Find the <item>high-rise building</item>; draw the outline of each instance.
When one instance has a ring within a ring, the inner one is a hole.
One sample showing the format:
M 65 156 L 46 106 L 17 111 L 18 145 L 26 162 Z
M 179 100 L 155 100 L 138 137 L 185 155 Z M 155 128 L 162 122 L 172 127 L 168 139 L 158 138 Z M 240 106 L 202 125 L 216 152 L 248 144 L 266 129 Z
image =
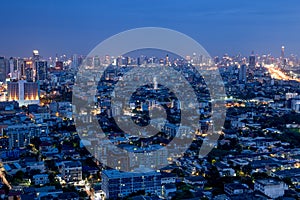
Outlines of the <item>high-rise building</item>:
M 141 191 L 145 191 L 145 193 L 153 194 L 160 196 L 162 191 L 161 180 L 161 173 L 156 171 L 146 172 L 138 172 L 134 173 L 128 172 L 123 172 L 115 170 L 103 170 L 102 173 L 102 182 L 101 189 L 105 192 L 107 199 L 115 199 L 125 197 L 130 194 L 134 192 Z
M 256 58 L 254 54 L 254 52 L 252 52 L 252 53 L 249 57 L 249 67 L 255 67 L 256 65 Z
M 281 59 L 283 60 L 285 57 L 285 46 L 282 46 L 281 49 Z
M 3 82 L 3 84 L 6 80 L 7 73 L 6 66 L 6 61 L 5 57 L 0 57 L 0 82 Z
M 240 66 L 239 71 L 239 79 L 240 83 L 246 83 L 247 79 L 247 66 L 244 64 Z
M 47 61 L 36 61 L 35 64 L 36 76 L 35 80 L 38 81 L 43 81 L 47 79 L 47 74 L 48 70 Z
M 39 52 L 38 50 L 33 50 L 33 59 L 34 61 L 38 61 L 40 59 Z
M 25 64 L 24 69 L 24 73 L 25 77 L 22 77 L 26 79 L 26 81 L 31 82 L 34 80 L 34 64 L 32 60 L 25 60 L 24 63 Z
M 34 70 L 32 68 L 29 68 L 25 69 L 25 71 L 26 81 L 31 82 L 35 81 L 34 80 Z
M 74 54 L 72 58 L 72 67 L 73 69 L 77 69 L 78 68 L 80 64 L 79 63 L 79 59 L 77 54 Z
M 285 46 L 282 46 L 281 49 L 281 51 L 280 64 L 282 68 L 285 68 L 287 64 L 287 59 L 285 57 Z
M 96 68 L 100 67 L 100 58 L 97 56 L 95 56 L 94 59 L 94 68 Z
M 13 101 L 14 100 L 18 102 L 20 106 L 32 104 L 39 104 L 39 84 L 35 82 L 28 82 L 24 80 L 20 80 L 17 82 L 9 82 L 8 85 L 8 99 L 9 101 Z
M 18 74 L 17 76 L 19 80 L 22 78 L 24 78 L 26 74 L 25 73 L 25 63 L 23 59 L 18 59 L 17 64 L 17 74 Z

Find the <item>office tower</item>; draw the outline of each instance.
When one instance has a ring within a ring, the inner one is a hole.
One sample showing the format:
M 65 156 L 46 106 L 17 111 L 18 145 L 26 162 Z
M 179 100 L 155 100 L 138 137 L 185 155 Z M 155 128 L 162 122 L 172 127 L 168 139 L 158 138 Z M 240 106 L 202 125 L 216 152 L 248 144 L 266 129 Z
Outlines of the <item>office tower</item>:
M 254 53 L 253 51 L 249 58 L 249 67 L 255 67 L 256 65 L 256 59 Z
M 285 57 L 285 47 L 283 45 L 281 48 L 281 59 L 283 60 Z
M 23 78 L 29 82 L 32 82 L 34 79 L 34 72 L 33 70 L 34 66 L 33 66 L 34 64 L 32 60 L 25 60 L 24 63 L 25 67 L 24 65 L 24 76 Z
M 3 82 L 3 84 L 6 80 L 6 61 L 5 57 L 0 57 L 0 82 Z
M 36 77 L 35 78 L 36 81 L 43 81 L 47 79 L 47 74 L 48 70 L 47 61 L 36 61 L 35 64 Z
M 122 66 L 122 57 L 120 55 L 116 60 L 116 66 L 120 66 L 118 67 Z
M 32 68 L 26 68 L 25 71 L 26 81 L 31 82 L 33 82 L 34 78 L 34 72 Z
M 162 191 L 161 180 L 161 173 L 156 171 L 146 172 L 137 172 L 133 173 L 129 172 L 123 172 L 115 170 L 103 170 L 102 173 L 102 182 L 101 189 L 105 192 L 107 199 L 115 199 L 125 197 L 130 194 L 134 192 L 140 191 L 144 191 L 147 193 L 160 196 Z
M 129 57 L 125 57 L 125 61 L 123 62 L 125 62 L 125 66 L 127 66 L 131 64 L 131 58 Z
M 166 66 L 170 66 L 170 63 L 168 54 L 167 53 L 165 60 L 165 64 Z
M 239 82 L 242 83 L 246 83 L 247 79 L 247 66 L 244 64 L 240 66 L 239 71 Z
M 11 79 L 17 79 L 17 60 L 11 57 L 9 60 L 9 74 Z
M 77 69 L 79 66 L 79 59 L 77 54 L 74 54 L 72 58 L 72 67 L 73 69 Z
M 100 67 L 100 58 L 97 56 L 95 56 L 93 61 L 94 65 L 94 68 L 96 68 Z
M 283 45 L 281 49 L 281 55 L 280 60 L 281 64 L 280 62 L 282 68 L 285 68 L 287 64 L 287 59 L 285 57 L 285 48 Z
M 32 104 L 39 104 L 39 84 L 35 82 L 28 82 L 24 80 L 20 80 L 17 82 L 9 82 L 8 85 L 8 99 L 9 101 L 13 101 L 14 100 L 18 102 L 20 106 Z
M 22 77 L 23 78 L 25 79 L 25 63 L 23 59 L 18 59 L 17 62 L 17 73 L 18 75 L 17 76 L 19 81 Z
M 33 61 L 38 61 L 40 59 L 39 52 L 38 50 L 33 50 Z

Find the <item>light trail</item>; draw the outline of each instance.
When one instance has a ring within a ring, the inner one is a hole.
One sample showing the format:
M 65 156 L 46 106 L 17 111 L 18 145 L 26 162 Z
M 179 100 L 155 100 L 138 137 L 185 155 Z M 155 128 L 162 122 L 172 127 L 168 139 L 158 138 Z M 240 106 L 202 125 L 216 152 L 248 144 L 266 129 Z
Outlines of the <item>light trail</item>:
M 276 79 L 281 80 L 287 81 L 292 80 L 299 82 L 300 82 L 300 79 L 298 78 L 293 78 L 285 74 L 278 68 L 273 65 L 266 65 L 263 67 L 267 68 L 272 78 Z

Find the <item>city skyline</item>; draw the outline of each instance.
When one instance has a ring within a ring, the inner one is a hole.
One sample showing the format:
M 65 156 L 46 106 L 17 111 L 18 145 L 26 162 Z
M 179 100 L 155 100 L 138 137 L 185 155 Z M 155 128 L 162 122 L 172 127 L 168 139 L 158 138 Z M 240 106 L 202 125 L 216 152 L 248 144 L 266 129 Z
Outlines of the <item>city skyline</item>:
M 193 38 L 207 49 L 211 56 L 221 55 L 225 53 L 249 55 L 252 50 L 259 54 L 266 54 L 271 53 L 275 56 L 280 56 L 280 46 L 286 45 L 286 55 L 293 53 L 297 55 L 300 49 L 297 44 L 299 38 L 298 33 L 300 29 L 299 22 L 300 15 L 298 11 L 300 3 L 292 0 L 287 3 L 279 1 L 249 2 L 241 2 L 237 4 L 234 0 L 224 2 L 217 0 L 212 3 L 205 1 L 188 1 L 178 7 L 179 1 L 166 1 L 152 4 L 135 1 L 126 2 L 120 1 L 99 2 L 90 0 L 88 4 L 84 4 L 80 1 L 64 2 L 59 1 L 43 2 L 32 0 L 24 2 L 15 0 L 15 1 L 2 1 L 3 12 L 0 13 L 5 28 L 0 34 L 1 49 L 0 54 L 7 57 L 25 56 L 33 49 L 38 49 L 47 57 L 57 54 L 79 54 L 86 55 L 101 41 L 119 32 L 134 28 L 149 26 L 155 26 L 173 29 L 185 33 Z

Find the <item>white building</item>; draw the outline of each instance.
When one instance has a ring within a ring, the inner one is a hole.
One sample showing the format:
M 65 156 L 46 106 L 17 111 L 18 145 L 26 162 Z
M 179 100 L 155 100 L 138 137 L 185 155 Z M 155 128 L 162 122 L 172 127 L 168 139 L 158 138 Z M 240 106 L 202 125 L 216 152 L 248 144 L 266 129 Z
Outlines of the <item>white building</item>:
M 67 181 L 78 181 L 82 180 L 82 165 L 80 161 L 64 161 L 62 164 L 62 178 Z
M 280 197 L 281 197 L 284 195 L 284 191 L 288 189 L 287 185 L 285 183 L 281 181 L 277 181 L 273 179 L 266 179 L 262 180 L 256 180 L 254 186 L 254 190 L 259 191 L 273 199 Z
M 37 174 L 33 176 L 32 181 L 33 181 L 35 185 L 39 185 L 48 184 L 49 182 L 48 174 Z
M 10 125 L 6 128 L 4 130 L 9 139 L 9 149 L 17 148 L 21 148 L 25 147 L 30 144 L 30 139 L 33 137 L 39 137 L 43 135 L 47 135 L 49 132 L 48 126 L 45 124 L 18 124 L 14 125 Z
M 146 193 L 154 194 L 160 196 L 162 193 L 161 176 L 160 172 L 155 171 L 130 173 L 131 172 L 122 172 L 115 170 L 103 170 L 102 173 L 102 183 L 101 188 L 105 193 L 107 199 L 115 199 L 125 197 L 133 192 L 142 191 L 142 189 Z
M 298 99 L 293 99 L 291 102 L 291 106 L 292 110 L 298 113 L 300 112 L 300 100 Z

